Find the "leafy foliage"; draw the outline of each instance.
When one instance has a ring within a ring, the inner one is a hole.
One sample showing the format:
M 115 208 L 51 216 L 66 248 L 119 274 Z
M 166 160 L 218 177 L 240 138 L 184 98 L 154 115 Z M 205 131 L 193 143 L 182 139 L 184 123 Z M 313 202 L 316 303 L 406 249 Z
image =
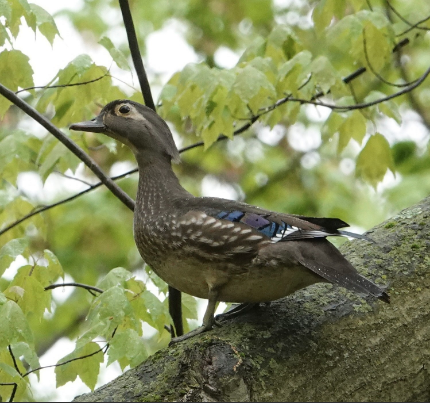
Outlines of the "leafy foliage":
M 388 2 L 404 19 L 398 18 L 383 0 L 291 2 L 287 8 L 269 0 L 212 0 L 208 2 L 151 0 L 142 5 L 130 2 L 143 49 L 147 35 L 170 24 L 180 25 L 186 40 L 203 62 L 188 65 L 164 82 L 159 99 L 159 113 L 173 125 L 178 138 L 186 146 L 202 139 L 207 151 L 203 157 L 200 149 L 187 152 L 176 170 L 186 188 L 196 195 L 216 186 L 239 198 L 270 209 L 308 215 L 337 217 L 367 229 L 392 213 L 424 197 L 430 191 L 428 131 L 430 116 L 425 108 L 429 85 L 427 80 L 409 94 L 356 110 L 356 104 L 370 103 L 402 90 L 406 81 L 420 77 L 430 64 L 428 32 L 408 25 L 430 14 L 430 4 L 421 0 Z M 123 370 L 137 365 L 149 355 L 167 345 L 169 336 L 164 327 L 171 324 L 166 300 L 167 286 L 147 267 L 143 267 L 132 240 L 132 216 L 107 190 L 99 190 L 34 216 L 0 235 L 0 382 L 18 384 L 15 400 L 32 400 L 28 372 L 40 368 L 39 357 L 64 335 L 76 343 L 71 353 L 59 358 L 56 369 L 57 387 L 79 377 L 90 389 L 94 389 L 106 353 L 108 366 L 117 361 Z M 80 160 L 49 134 L 36 134 L 7 99 L 0 97 L 0 232 L 42 204 L 52 203 L 73 194 L 65 177 L 59 182 L 58 175 L 78 174 L 90 183 L 94 175 L 81 167 Z M 47 83 L 33 83 L 33 59 L 14 46 L 25 24 L 36 34 L 35 47 L 42 35 L 52 45 L 62 40 L 55 19 L 67 16 L 80 36 L 94 47 L 106 48 L 117 67 L 128 73 L 128 83 L 132 83 L 128 45 L 114 34 L 122 28 L 117 1 L 87 0 L 80 11 L 65 10 L 52 17 L 45 9 L 26 0 L 0 0 L 0 83 L 14 91 Z M 123 97 L 142 102 L 141 94 L 124 86 L 111 76 L 114 69 L 94 62 L 90 52 L 73 58 L 53 76 L 46 88 L 26 90 L 24 98 L 63 130 L 71 123 L 89 119 L 107 102 Z M 103 136 L 65 132 L 107 171 L 118 161 L 135 164 L 131 153 Z M 57 179 L 58 191 L 36 196 L 20 184 L 28 171 L 47 188 Z M 76 288 L 64 301 L 46 286 L 63 282 L 78 282 L 96 287 L 99 291 Z M 188 330 L 197 318 L 197 303 L 193 297 L 183 296 L 184 329 Z M 227 49 L 237 54 L 237 65 L 222 69 L 219 55 Z M 130 195 L 136 191 L 136 176 L 122 180 L 121 185 Z M 11 387 L 0 384 L 0 396 L 5 401 L 11 393 Z M 399 124 L 420 135 L 394 134 Z M 250 126 L 249 134 L 233 138 L 236 130 Z M 366 71 L 349 80 L 344 79 L 362 66 Z M 221 133 L 231 140 L 214 145 Z M 405 37 L 409 42 L 403 49 L 395 46 Z M 104 20 L 106 15 L 119 15 L 116 21 Z M 396 175 L 396 182 L 389 184 L 390 172 Z M 327 109 L 306 103 L 310 102 L 324 104 Z

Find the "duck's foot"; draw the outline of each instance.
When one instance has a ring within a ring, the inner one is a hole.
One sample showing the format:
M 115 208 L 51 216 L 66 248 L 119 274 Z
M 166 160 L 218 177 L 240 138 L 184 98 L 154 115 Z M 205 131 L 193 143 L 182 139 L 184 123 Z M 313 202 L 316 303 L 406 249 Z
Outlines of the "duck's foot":
M 228 311 L 222 314 L 220 314 L 215 317 L 216 321 L 221 322 L 228 320 L 241 315 L 247 312 L 248 312 L 258 306 L 259 306 L 259 303 L 241 303 L 243 304 L 236 305 Z
M 175 344 L 173 343 L 181 342 L 195 336 L 210 330 L 212 329 L 212 325 L 208 326 L 203 325 L 181 336 L 172 338 L 169 344 L 170 345 Z M 217 324 L 218 325 L 219 324 L 215 322 L 215 324 Z

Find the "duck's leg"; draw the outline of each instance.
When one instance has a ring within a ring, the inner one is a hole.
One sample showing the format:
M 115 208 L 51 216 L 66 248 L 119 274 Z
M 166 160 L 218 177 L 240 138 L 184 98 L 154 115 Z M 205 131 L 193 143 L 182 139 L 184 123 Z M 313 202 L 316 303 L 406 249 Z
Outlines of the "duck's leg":
M 170 344 L 171 344 L 185 340 L 212 329 L 214 324 L 215 324 L 215 320 L 214 315 L 218 299 L 219 292 L 219 288 L 211 287 L 208 294 L 208 304 L 203 320 L 203 325 L 188 333 L 184 335 L 178 337 L 172 338 Z

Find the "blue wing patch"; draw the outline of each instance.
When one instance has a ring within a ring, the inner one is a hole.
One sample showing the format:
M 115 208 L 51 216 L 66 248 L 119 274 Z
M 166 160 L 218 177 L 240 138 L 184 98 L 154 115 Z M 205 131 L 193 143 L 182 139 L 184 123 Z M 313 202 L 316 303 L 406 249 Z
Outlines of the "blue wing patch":
M 246 213 L 236 210 L 234 211 L 223 211 L 216 215 L 217 218 L 228 220 L 234 222 L 240 222 L 254 228 L 269 238 L 271 238 L 273 242 L 276 242 L 283 239 L 290 234 L 300 229 L 294 226 L 289 225 L 283 222 L 280 224 L 268 220 L 263 216 L 252 213 Z
M 272 242 L 319 238 L 324 238 L 328 236 L 344 236 L 367 240 L 370 242 L 375 242 L 365 236 L 335 229 L 333 230 L 328 230 L 322 226 L 320 229 L 311 229 L 305 230 L 296 226 L 291 225 L 284 222 L 279 223 L 268 220 L 265 215 L 261 215 L 253 213 L 248 213 L 238 210 L 232 211 L 223 211 L 213 215 L 213 217 L 234 222 L 240 222 L 249 226 L 257 230 L 261 233 L 270 238 Z M 312 218 L 312 220 L 316 220 L 323 221 L 332 219 L 316 219 Z M 335 220 L 336 225 L 340 225 Z M 299 217 L 304 219 L 306 217 Z

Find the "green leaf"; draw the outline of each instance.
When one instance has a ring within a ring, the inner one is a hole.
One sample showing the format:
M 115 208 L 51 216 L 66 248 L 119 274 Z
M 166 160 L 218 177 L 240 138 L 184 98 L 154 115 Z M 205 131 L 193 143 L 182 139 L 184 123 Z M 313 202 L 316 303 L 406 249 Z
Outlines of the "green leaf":
M 100 349 L 98 343 L 90 342 L 81 347 L 74 350 L 74 351 L 58 361 L 57 365 L 65 362 L 73 359 L 73 361 L 55 368 L 56 380 L 56 384 L 57 388 L 65 384 L 70 381 L 74 381 L 79 376 L 82 381 L 92 390 L 94 390 L 99 372 L 100 368 L 100 364 L 104 361 L 104 356 L 101 350 L 97 353 L 94 353 Z M 75 358 L 86 357 L 81 359 L 77 359 Z
M 54 169 L 58 160 L 65 156 L 66 154 L 70 152 L 62 143 L 58 142 L 53 148 L 43 161 L 39 169 L 39 174 L 44 182 L 49 175 Z
M 12 387 L 8 385 L 1 385 L 1 383 L 13 383 L 13 382 L 17 384 L 17 388 L 15 396 L 13 401 L 27 401 L 31 395 L 29 392 L 29 377 L 23 378 L 16 370 L 9 354 L 9 351 L 6 350 L 0 354 L 0 396 L 2 397 L 2 401 L 9 401 L 12 391 Z M 10 362 L 7 364 L 4 362 L 6 361 Z
M 312 15 L 312 19 L 315 25 L 316 31 L 320 34 L 333 21 L 334 17 L 340 19 L 344 12 L 345 11 L 346 3 L 345 1 L 331 0 L 320 0 L 317 4 L 313 11 Z
M 46 10 L 39 6 L 35 4 L 31 3 L 30 6 L 32 12 L 35 17 L 37 26 L 42 35 L 44 35 L 51 45 L 53 45 L 53 42 L 56 35 L 60 36 L 57 27 L 53 18 Z
M 265 53 L 264 56 L 271 59 L 276 66 L 277 66 L 283 63 L 287 60 L 290 59 L 300 51 L 302 50 L 297 37 L 294 33 L 292 29 L 282 23 L 281 25 L 276 25 L 268 37 L 265 49 Z
M 44 258 L 48 261 L 48 265 L 42 275 L 38 278 L 44 287 L 51 284 L 60 277 L 64 277 L 64 272 L 61 264 L 58 259 L 52 251 L 45 249 L 44 252 Z M 35 275 L 38 276 L 38 273 L 42 272 L 41 270 L 37 270 L 37 266 L 36 265 Z
M 257 57 L 262 57 L 265 55 L 266 45 L 266 41 L 261 37 L 257 37 L 252 43 L 250 46 L 248 46 L 240 58 L 238 62 L 238 65 L 242 64 L 241 63 L 250 61 Z
M 0 16 L 4 17 L 6 20 L 7 21 L 11 19 L 12 15 L 12 9 L 10 5 L 9 4 L 8 0 L 0 0 Z
M 98 284 L 98 287 L 104 290 L 107 290 L 113 287 L 118 285 L 124 287 L 126 281 L 132 278 L 133 274 L 127 270 L 121 267 L 112 269 Z
M 261 94 L 262 90 L 267 90 L 263 93 L 275 97 L 276 92 L 274 86 L 270 83 L 265 74 L 253 67 L 249 65 L 239 71 L 232 89 L 235 94 L 239 97 L 244 104 L 250 103 L 256 96 Z
M 112 58 L 114 60 L 118 67 L 124 70 L 130 70 L 130 67 L 126 58 L 123 53 L 119 50 L 115 48 L 111 40 L 107 37 L 102 37 L 98 43 L 101 45 L 108 51 Z
M 116 360 L 120 361 L 123 370 L 127 364 L 133 367 L 139 364 L 148 357 L 145 344 L 143 340 L 134 329 L 127 329 L 122 332 L 117 332 L 113 338 L 109 343 L 109 347 L 108 354 L 109 356 L 107 365 L 109 365 Z
M 183 313 L 183 317 L 186 319 L 193 319 L 197 320 L 198 319 L 197 310 L 197 302 L 195 298 L 187 294 L 182 294 Z
M 96 298 L 91 307 L 88 317 L 88 323 L 90 330 L 83 336 L 82 340 L 87 340 L 96 336 L 96 332 L 101 330 L 105 333 L 97 333 L 104 338 L 109 339 L 113 331 L 117 326 L 120 329 L 131 328 L 141 332 L 141 324 L 134 312 L 131 304 L 128 298 L 131 292 L 126 290 L 122 287 L 118 285 L 110 288 Z M 80 341 L 80 346 L 83 341 Z M 135 296 L 133 292 L 132 297 Z
M 371 136 L 363 149 L 360 153 L 357 158 L 356 174 L 366 180 L 374 187 L 380 182 L 382 181 L 388 169 L 390 169 L 394 174 L 395 170 L 390 145 L 383 135 L 376 133 L 375 135 Z
M 33 346 L 33 336 L 26 318 L 21 309 L 14 301 L 8 301 L 0 306 L 0 348 L 22 341 L 27 343 Z
M 5 15 L 6 19 L 6 25 L 9 29 L 12 35 L 16 38 L 23 20 L 22 17 L 24 17 L 28 26 L 35 32 L 36 26 L 36 19 L 31 10 L 30 6 L 26 0 L 14 0 L 8 2 L 11 6 L 11 14 L 8 13 Z
M 141 296 L 150 315 L 156 328 L 159 332 L 163 331 L 165 325 L 171 323 L 170 315 L 169 315 L 168 310 L 164 305 L 154 294 L 147 290 L 145 290 Z
M 74 121 L 86 120 L 93 117 L 95 113 L 90 110 L 95 109 L 97 104 L 104 104 L 113 99 L 119 99 L 127 97 L 119 88 L 112 85 L 112 79 L 108 76 L 106 67 L 95 65 L 88 55 L 80 55 L 67 65 L 64 69 L 60 70 L 55 79 L 57 84 L 64 87 L 57 88 L 53 90 L 46 91 L 39 101 L 37 105 L 38 110 L 42 112 L 46 111 L 51 104 L 55 107 L 55 114 L 51 121 L 59 127 L 65 127 Z M 80 161 L 72 153 L 68 152 L 58 162 L 59 165 L 66 169 L 71 166 L 75 168 Z M 80 139 L 82 135 L 78 134 L 75 139 Z M 80 85 L 68 86 L 70 84 L 78 84 Z
M 16 258 L 18 256 L 22 254 L 25 250 L 28 245 L 28 240 L 24 238 L 19 239 L 14 239 L 10 241 L 6 244 L 0 249 L 0 275 L 3 275 L 4 272 Z
M 364 25 L 363 34 L 366 41 L 366 48 L 368 59 L 368 61 L 374 70 L 378 72 L 382 69 L 391 57 L 392 49 L 392 43 L 384 28 L 379 29 L 369 22 Z M 358 58 L 364 52 L 364 49 L 360 49 L 357 45 L 357 52 L 353 52 Z M 367 62 L 365 55 L 361 56 L 363 64 Z M 363 48 L 364 45 L 361 38 L 361 47 Z
M 347 145 L 351 139 L 356 140 L 360 145 L 366 133 L 366 119 L 360 112 L 356 110 L 351 113 L 343 122 L 338 128 L 339 135 L 338 150 L 339 154 Z
M 24 88 L 34 86 L 33 77 L 33 71 L 29 63 L 29 58 L 20 51 L 18 50 L 3 50 L 0 54 L 0 75 L 2 82 L 2 84 L 12 91 L 16 91 L 19 87 Z M 12 103 L 2 96 L 0 98 L 0 119 L 3 117 L 11 104 Z
M 5 27 L 0 23 L 0 46 L 3 46 L 6 42 L 7 40 L 10 44 L 11 43 L 11 39 L 9 34 Z M 5 1 L 4 0 L 0 0 L 0 8 L 1 6 L 1 1 Z M 0 14 L 1 16 L 1 11 Z
M 31 369 L 35 369 L 40 367 L 39 359 L 33 345 L 32 347 L 27 343 L 23 342 L 19 342 L 12 345 L 12 351 L 16 357 L 23 357 L 24 359 L 29 365 Z M 39 378 L 39 371 L 36 371 L 36 374 Z
M 389 101 L 384 101 L 380 103 L 376 104 L 376 109 L 380 112 L 393 119 L 399 124 L 403 121 L 399 111 L 398 106 L 393 100 L 387 100 Z M 373 102 L 385 98 L 387 95 L 379 91 L 372 91 L 365 97 L 364 102 L 368 103 L 369 102 Z
M 320 56 L 313 60 L 310 66 L 309 70 L 313 78 L 320 89 L 325 93 L 331 90 L 333 85 L 340 84 L 341 80 L 336 70 L 325 56 Z
M 312 54 L 308 51 L 302 51 L 296 55 L 290 60 L 286 62 L 279 68 L 278 77 L 278 81 L 276 85 L 277 93 L 279 97 L 283 97 L 287 94 L 298 95 L 299 88 L 302 83 L 306 77 L 305 68 L 310 65 L 312 58 Z
M 10 284 L 9 288 L 4 291 L 4 293 L 8 298 L 13 299 L 27 316 L 30 314 L 39 320 L 42 318 L 45 309 L 50 309 L 51 301 L 51 294 L 45 291 L 41 283 L 32 274 L 36 267 L 33 270 L 33 266 L 23 266 L 18 271 L 16 275 Z
M 353 44 L 358 46 L 357 38 L 362 38 L 361 35 L 363 30 L 363 26 L 359 18 L 355 15 L 348 15 L 329 28 L 327 31 L 327 40 L 329 44 L 342 52 L 350 53 L 353 48 Z M 362 50 L 362 41 L 360 49 Z
M 131 311 L 130 307 L 129 302 L 124 293 L 124 289 L 118 285 L 108 289 L 102 294 L 96 298 L 91 308 L 92 311 L 97 313 L 100 320 L 106 319 L 110 319 L 114 324 L 119 325 L 123 319 L 126 313 L 128 313 Z M 89 315 L 92 314 L 91 310 Z

